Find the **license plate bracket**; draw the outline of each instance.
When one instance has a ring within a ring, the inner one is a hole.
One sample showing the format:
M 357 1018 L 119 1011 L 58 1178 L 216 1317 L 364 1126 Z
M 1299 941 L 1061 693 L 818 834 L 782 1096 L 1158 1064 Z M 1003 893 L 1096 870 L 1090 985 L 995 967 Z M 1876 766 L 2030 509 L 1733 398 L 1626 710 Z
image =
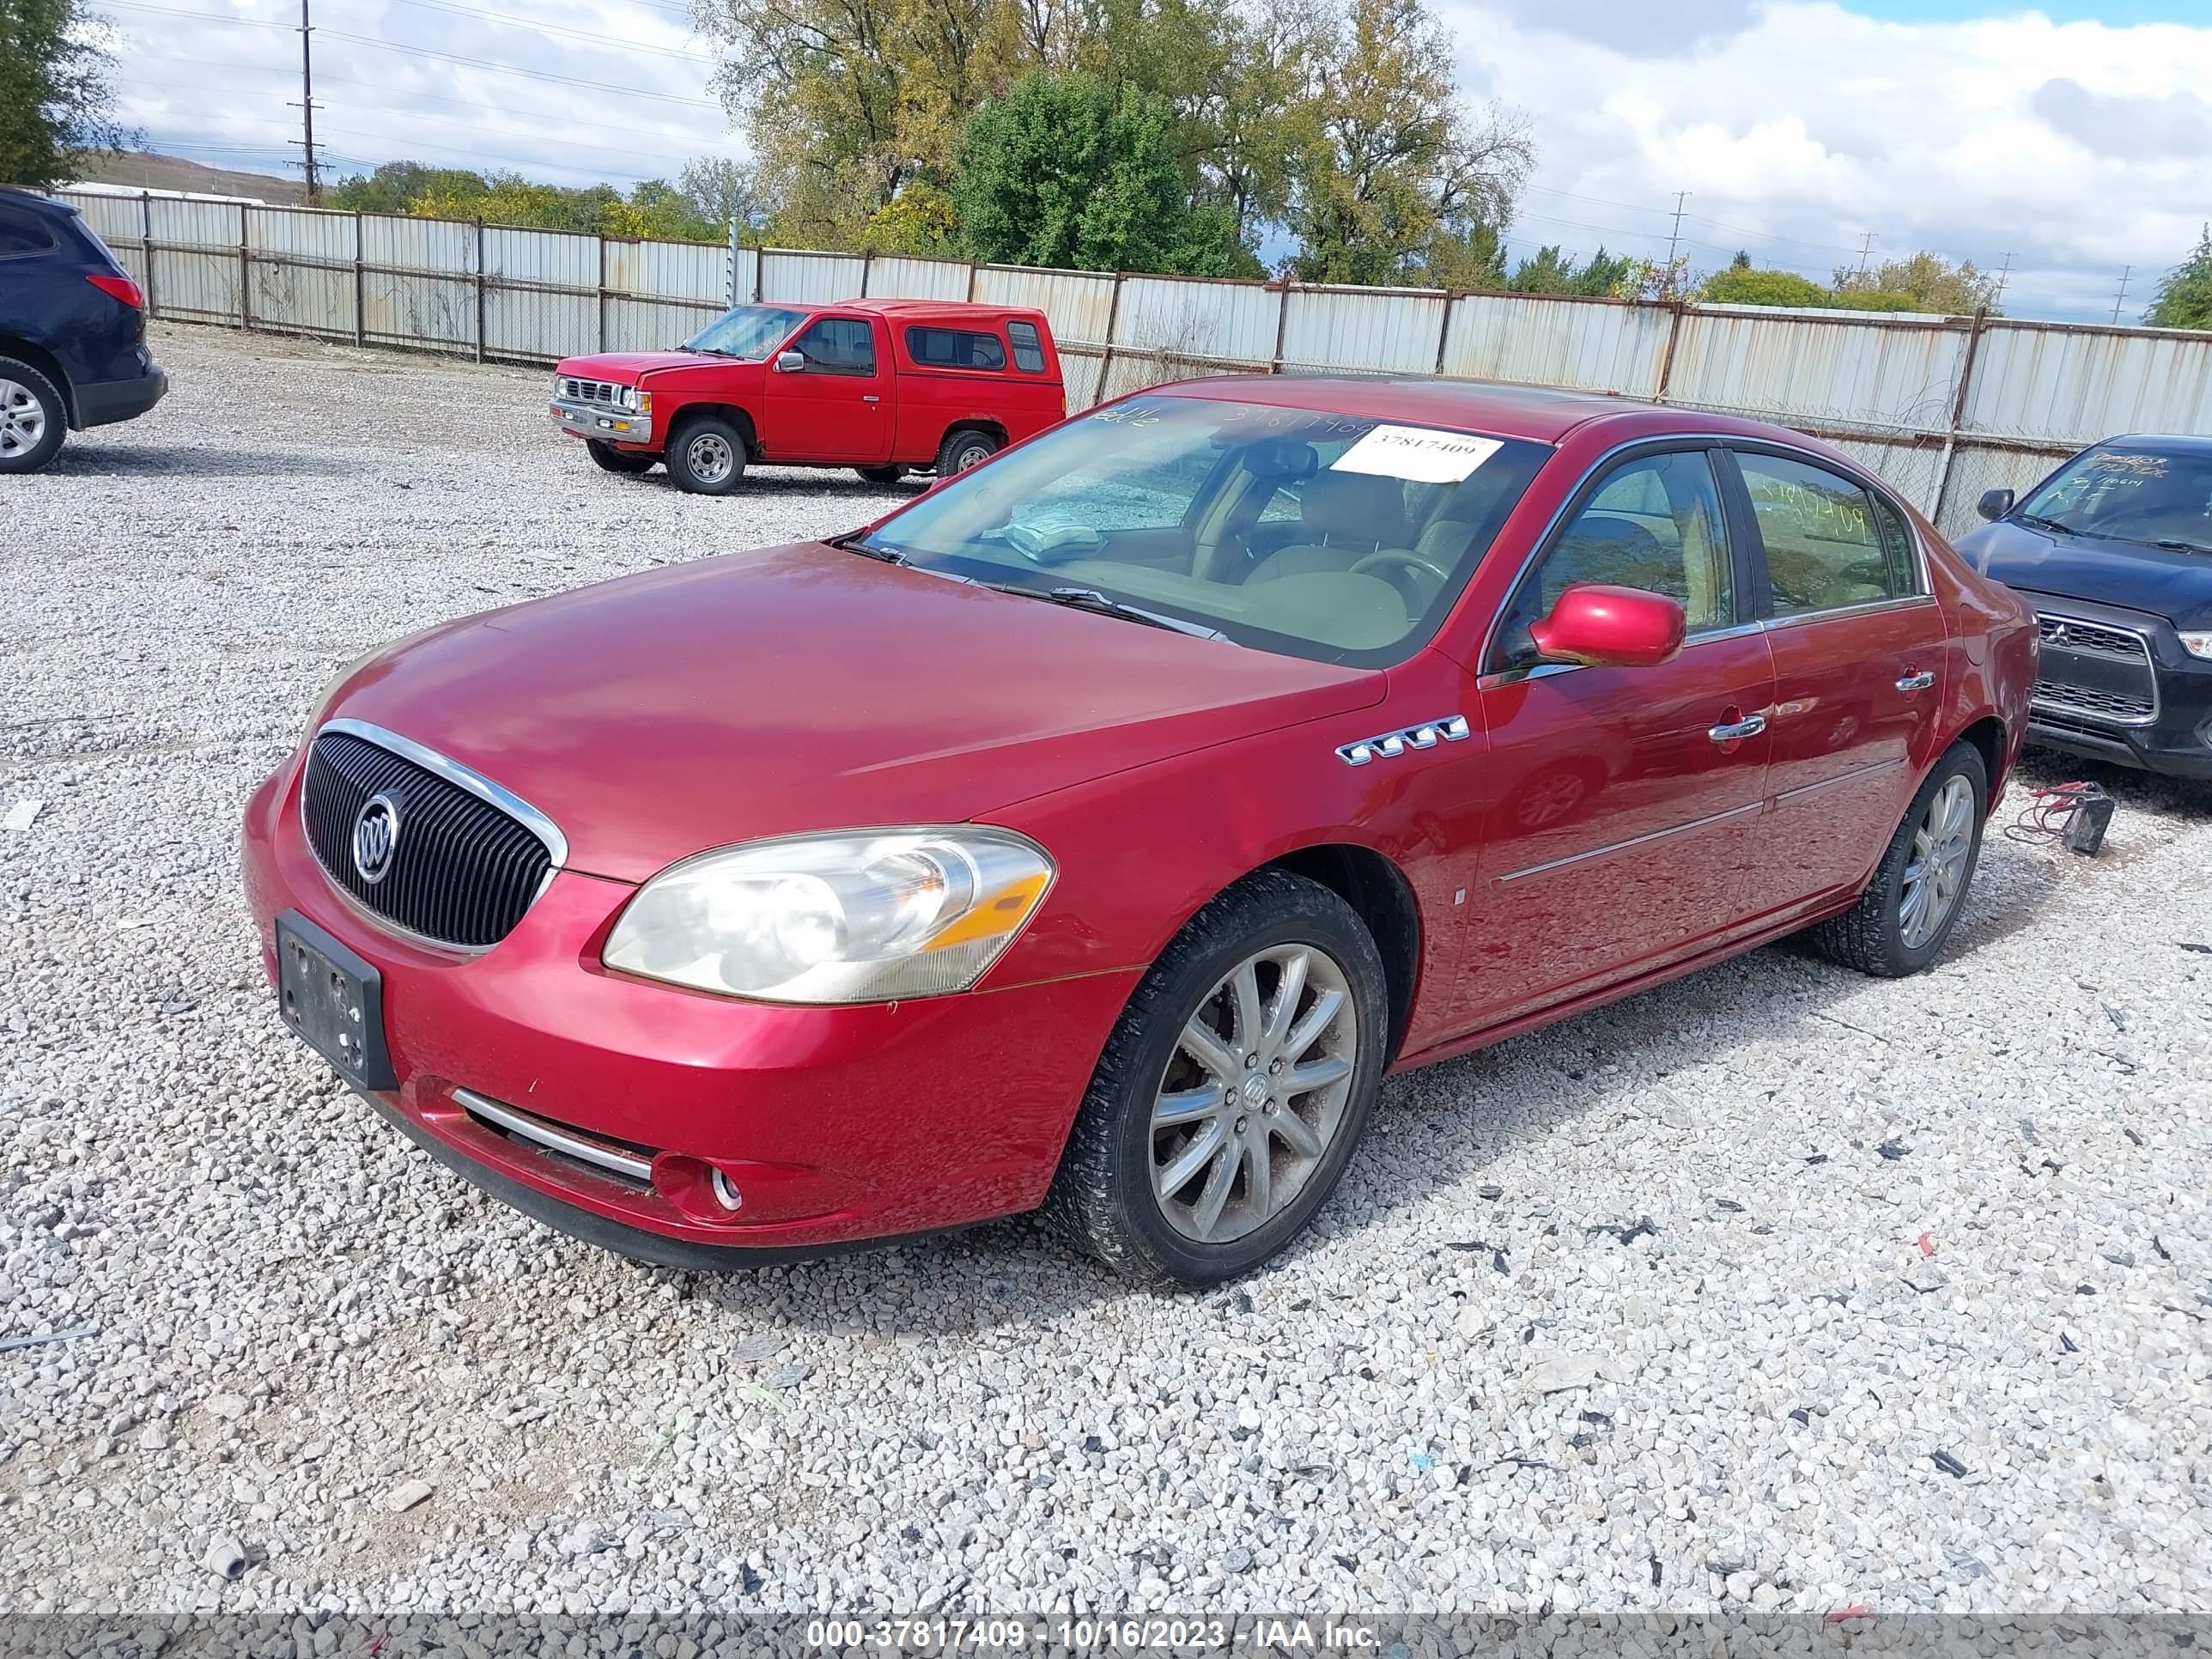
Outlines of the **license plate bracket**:
M 287 1024 L 335 1067 L 349 1084 L 360 1090 L 386 1091 L 398 1088 L 385 1036 L 380 971 L 299 913 L 286 910 L 275 920 L 280 1008 Z

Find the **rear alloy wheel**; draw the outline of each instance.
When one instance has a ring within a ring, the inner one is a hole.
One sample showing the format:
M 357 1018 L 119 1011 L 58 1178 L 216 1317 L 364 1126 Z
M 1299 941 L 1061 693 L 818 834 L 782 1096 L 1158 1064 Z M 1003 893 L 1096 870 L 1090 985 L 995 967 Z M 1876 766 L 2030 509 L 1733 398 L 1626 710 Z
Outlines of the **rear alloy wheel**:
M 1978 859 L 1988 789 L 1985 767 L 1978 750 L 1961 741 L 1947 752 L 1917 793 L 1868 888 L 1855 908 L 1814 927 L 1809 936 L 1815 947 L 1832 960 L 1875 976 L 1899 977 L 1923 970 L 1939 955 L 1958 919 Z
M 668 472 L 679 487 L 688 492 L 718 495 L 731 494 L 743 477 L 747 457 L 744 436 L 729 422 L 710 417 L 690 422 L 673 436 L 664 458 Z
M 586 447 L 595 463 L 604 470 L 616 474 L 635 475 L 647 472 L 659 459 L 652 454 L 621 450 L 611 444 L 595 440 L 586 440 Z
M 67 410 L 58 390 L 45 374 L 20 360 L 0 356 L 0 473 L 27 473 L 46 466 L 62 448 L 67 428 Z
M 1339 1181 L 1374 1108 L 1387 1040 L 1387 997 L 1379 954 L 1358 917 L 1334 891 L 1285 872 L 1261 872 L 1209 902 L 1172 942 L 1137 990 L 1103 1054 L 1047 1201 L 1049 1218 L 1081 1247 L 1130 1275 L 1206 1285 L 1243 1273 L 1280 1250 L 1302 1230 Z
M 1002 447 L 998 440 L 988 432 L 974 428 L 963 428 L 949 433 L 940 447 L 936 468 L 937 476 L 943 477 L 967 471 L 988 459 Z

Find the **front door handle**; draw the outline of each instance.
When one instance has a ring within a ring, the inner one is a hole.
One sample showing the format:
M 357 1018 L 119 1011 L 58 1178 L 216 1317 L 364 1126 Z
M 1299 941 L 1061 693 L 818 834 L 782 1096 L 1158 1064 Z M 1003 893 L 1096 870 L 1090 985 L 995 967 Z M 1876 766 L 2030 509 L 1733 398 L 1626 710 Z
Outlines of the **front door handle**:
M 1936 678 L 1932 671 L 1923 670 L 1908 674 L 1896 681 L 1897 689 L 1908 694 L 1929 688 L 1935 682 Z
M 1709 730 L 1709 736 L 1714 743 L 1727 744 L 1754 737 L 1763 732 L 1766 726 L 1766 719 L 1763 714 L 1753 714 L 1740 720 L 1715 726 Z
M 880 396 L 877 394 L 863 394 L 861 400 L 866 403 L 874 404 L 881 402 Z

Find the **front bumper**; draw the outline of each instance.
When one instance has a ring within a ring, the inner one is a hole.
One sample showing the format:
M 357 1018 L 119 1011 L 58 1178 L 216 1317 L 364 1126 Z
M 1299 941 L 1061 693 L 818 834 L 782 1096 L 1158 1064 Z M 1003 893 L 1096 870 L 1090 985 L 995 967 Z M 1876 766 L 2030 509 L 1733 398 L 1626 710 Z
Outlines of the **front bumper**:
M 649 447 L 653 441 L 653 422 L 650 414 L 623 410 L 589 401 L 556 398 L 550 404 L 550 412 L 561 428 L 576 436 L 623 446 Z
M 2212 661 L 2193 656 L 2182 647 L 2175 628 L 2162 617 L 2069 596 L 2024 592 L 2043 625 L 2042 676 L 2032 701 L 2027 731 L 2028 741 L 2065 752 L 2139 769 L 2191 778 L 2212 778 Z M 2051 624 L 2079 622 L 2124 633 L 2140 642 L 2141 662 L 2130 665 L 2074 648 L 2063 634 L 2054 640 Z M 2137 708 L 2122 714 L 2100 710 L 2096 705 L 2118 691 Z
M 453 954 L 388 932 L 337 894 L 299 830 L 297 757 L 257 791 L 246 813 L 244 879 L 273 980 L 275 916 L 294 908 L 376 967 L 383 977 L 385 1033 L 399 1087 L 372 1096 L 375 1106 L 452 1169 L 537 1218 L 641 1260 L 691 1267 L 756 1261 L 945 1229 L 1030 1209 L 1041 1202 L 1098 1054 L 1139 975 L 1134 970 L 1001 990 L 848 1008 L 779 1006 L 700 994 L 607 972 L 599 951 L 632 886 L 570 871 L 559 872 L 514 932 L 482 955 Z M 653 1171 L 644 1182 L 557 1153 L 471 1110 L 477 1097 L 628 1153 Z M 708 1221 L 701 1174 L 719 1169 L 743 1198 L 736 1212 Z

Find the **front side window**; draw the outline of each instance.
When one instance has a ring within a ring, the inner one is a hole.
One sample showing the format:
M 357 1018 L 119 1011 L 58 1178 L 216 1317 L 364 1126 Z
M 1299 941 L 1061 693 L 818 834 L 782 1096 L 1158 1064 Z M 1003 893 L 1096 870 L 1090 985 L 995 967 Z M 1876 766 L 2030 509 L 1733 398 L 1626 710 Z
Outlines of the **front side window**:
M 861 319 L 825 318 L 817 320 L 791 343 L 805 360 L 804 373 L 872 376 L 877 372 L 872 325 Z
M 936 327 L 911 326 L 906 331 L 907 346 L 916 365 L 927 368 L 965 368 L 1000 371 L 1006 366 L 1005 348 L 994 335 L 978 331 Z
M 1626 461 L 1605 477 L 1559 534 L 1517 591 L 1500 638 L 1508 658 L 1517 662 L 1527 625 L 1546 616 L 1568 586 L 1587 584 L 1620 586 L 1671 598 L 1683 605 L 1689 634 L 1729 627 L 1736 620 L 1733 571 L 1720 500 L 1710 460 L 1702 450 L 1649 455 Z
M 1767 454 L 1741 453 L 1736 456 L 1764 544 L 1774 616 L 1787 617 L 1908 597 L 1917 583 L 1899 532 L 1886 536 L 1869 490 L 1848 477 L 1809 463 Z
M 2159 451 L 2132 446 L 2101 446 L 2075 459 L 2031 495 L 2011 516 L 2037 526 L 2080 537 L 2167 546 L 2179 551 L 2201 551 L 2212 547 L 2212 451 Z
M 762 361 L 775 349 L 805 317 L 805 311 L 767 306 L 741 306 L 726 312 L 684 343 L 684 349 L 750 361 Z
M 1048 597 L 1073 589 L 1221 634 L 1247 646 L 1322 661 L 1381 666 L 1408 657 L 1442 623 L 1515 504 L 1552 452 L 1547 446 L 1338 414 L 1184 396 L 1147 395 L 1097 409 L 922 495 L 866 538 L 861 546 L 896 554 L 918 567 Z M 1287 498 L 1293 521 L 1278 516 Z M 1440 486 L 1409 493 L 1408 483 Z
M 1042 374 L 1046 367 L 1041 337 L 1036 325 L 1026 320 L 1017 319 L 1007 322 L 1007 333 L 1012 346 L 1016 367 L 1024 373 Z

